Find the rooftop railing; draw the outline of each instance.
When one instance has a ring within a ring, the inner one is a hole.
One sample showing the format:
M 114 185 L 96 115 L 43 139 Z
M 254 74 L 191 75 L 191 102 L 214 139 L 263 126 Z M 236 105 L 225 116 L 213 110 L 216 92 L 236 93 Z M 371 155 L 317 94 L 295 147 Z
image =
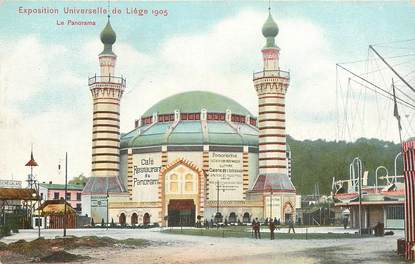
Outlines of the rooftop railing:
M 88 85 L 90 86 L 94 84 L 106 83 L 119 84 L 124 88 L 126 87 L 126 80 L 123 76 L 119 77 L 110 75 L 104 76 L 99 76 L 95 75 L 95 76 L 88 78 Z
M 289 79 L 290 75 L 290 73 L 286 71 L 278 70 L 263 70 L 265 71 L 255 72 L 253 74 L 253 79 L 256 79 L 266 77 L 278 77 L 285 78 Z

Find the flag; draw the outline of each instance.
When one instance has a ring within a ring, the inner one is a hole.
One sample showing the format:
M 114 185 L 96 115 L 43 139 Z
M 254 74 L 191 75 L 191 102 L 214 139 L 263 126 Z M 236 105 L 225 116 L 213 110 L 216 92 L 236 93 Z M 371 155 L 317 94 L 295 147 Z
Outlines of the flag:
M 33 149 L 31 152 L 31 157 L 29 161 L 27 162 L 25 166 L 38 166 L 37 162 L 34 160 L 33 153 Z
M 395 92 L 395 87 L 392 79 L 393 96 L 394 102 L 394 115 L 397 120 L 398 120 L 398 126 L 400 131 L 402 129 L 400 120 L 400 116 L 398 110 L 397 102 Z

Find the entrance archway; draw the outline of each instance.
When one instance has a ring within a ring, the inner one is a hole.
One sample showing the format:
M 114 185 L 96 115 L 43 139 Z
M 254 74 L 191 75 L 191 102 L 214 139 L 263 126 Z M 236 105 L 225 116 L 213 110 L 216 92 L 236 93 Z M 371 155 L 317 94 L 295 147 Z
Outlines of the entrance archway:
M 146 225 L 150 224 L 150 217 L 149 213 L 145 213 L 143 217 L 143 224 Z
M 243 216 L 243 223 L 250 223 L 250 214 L 247 212 L 245 212 Z
M 218 223 L 222 223 L 223 221 L 223 215 L 219 212 L 218 211 L 215 215 L 215 222 Z
M 231 212 L 229 216 L 229 222 L 231 223 L 235 223 L 236 221 L 236 214 L 233 212 Z
M 195 207 L 194 200 L 192 199 L 173 199 L 169 201 L 168 208 L 168 226 L 194 226 L 195 224 Z
M 190 226 L 194 226 L 196 221 L 196 215 L 204 216 L 204 192 L 202 191 L 205 187 L 205 174 L 203 170 L 190 161 L 183 158 L 179 158 L 168 164 L 160 170 L 159 178 L 162 189 L 162 209 L 161 215 L 163 216 L 161 223 L 162 225 L 166 225 L 166 220 L 168 226 L 178 226 L 183 225 Z
M 119 217 L 119 224 L 124 225 L 126 224 L 126 215 L 123 213 L 121 213 Z
M 133 213 L 131 217 L 131 224 L 134 225 L 138 224 L 138 215 L 135 213 Z

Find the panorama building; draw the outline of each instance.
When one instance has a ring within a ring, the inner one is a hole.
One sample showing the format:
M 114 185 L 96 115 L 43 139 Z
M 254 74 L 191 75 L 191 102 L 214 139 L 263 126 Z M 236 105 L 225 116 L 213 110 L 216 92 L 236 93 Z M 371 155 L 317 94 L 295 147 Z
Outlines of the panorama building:
M 295 219 L 296 209 L 296 191 L 290 179 L 290 164 L 285 128 L 285 98 L 291 75 L 279 67 L 279 47 L 274 42 L 279 30 L 270 12 L 261 32 L 266 40 L 262 52 L 264 69 L 253 74 L 253 85 L 258 97 L 258 117 L 253 116 L 244 106 L 232 99 L 209 91 L 193 91 L 180 93 L 166 98 L 156 103 L 135 121 L 133 130 L 127 133 L 120 133 L 120 104 L 126 84 L 125 78 L 116 74 L 115 69 L 117 56 L 111 49 L 117 38 L 109 20 L 100 36 L 105 48 L 99 55 L 100 74 L 89 78 L 89 86 L 93 101 L 92 168 L 90 177 L 82 193 L 82 211 L 98 223 L 102 221 L 124 224 L 158 224 L 164 226 L 194 225 L 196 221 L 235 222 L 250 222 L 254 219 L 276 218 L 284 222 L 291 218 Z

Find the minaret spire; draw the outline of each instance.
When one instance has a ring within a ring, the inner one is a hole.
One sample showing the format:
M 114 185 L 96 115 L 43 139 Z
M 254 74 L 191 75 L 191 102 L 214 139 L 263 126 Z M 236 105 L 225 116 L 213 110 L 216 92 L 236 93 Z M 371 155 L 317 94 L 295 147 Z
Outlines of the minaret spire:
M 115 68 L 117 56 L 111 49 L 116 40 L 116 35 L 110 24 L 110 16 L 108 13 L 108 21 L 100 36 L 101 40 L 104 45 L 104 50 L 99 54 L 100 76 L 94 76 L 89 79 L 89 85 L 93 99 L 93 120 L 92 163 L 92 177 L 117 177 L 119 169 L 119 151 L 120 103 L 125 87 L 125 78 L 115 76 Z
M 275 38 L 278 34 L 279 30 L 277 24 L 274 20 L 270 11 L 271 9 L 269 4 L 268 10 L 269 12 L 268 17 L 262 28 L 262 33 L 266 40 L 266 45 L 262 48 L 263 62 L 263 70 L 254 74 L 253 79 L 258 98 L 259 156 L 259 174 L 253 189 L 264 193 L 266 203 L 264 212 L 266 216 L 271 217 L 272 215 L 270 208 L 271 205 L 272 193 L 281 195 L 281 201 L 289 201 L 290 206 L 285 204 L 283 210 L 278 209 L 277 212 L 285 211 L 279 218 L 284 219 L 287 214 L 293 216 L 295 208 L 295 194 L 296 190 L 288 176 L 287 159 L 287 149 L 285 125 L 285 97 L 289 82 L 290 77 L 289 72 L 280 70 L 279 65 L 279 48 L 275 43 Z

